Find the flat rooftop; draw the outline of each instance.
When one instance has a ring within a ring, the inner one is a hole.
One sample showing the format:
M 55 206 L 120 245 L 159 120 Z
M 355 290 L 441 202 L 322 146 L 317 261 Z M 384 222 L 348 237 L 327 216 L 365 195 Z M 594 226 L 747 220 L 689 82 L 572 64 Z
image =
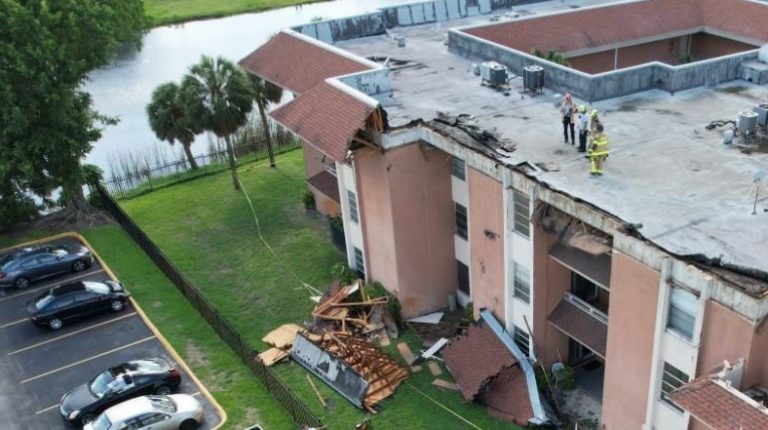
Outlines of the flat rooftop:
M 489 21 L 488 15 L 454 21 L 390 29 L 391 36 L 404 36 L 407 46 L 399 48 L 393 37 L 384 35 L 337 42 L 335 46 L 363 57 L 388 58 L 394 99 L 384 105 L 391 128 L 403 126 L 416 119 L 432 120 L 441 112 L 451 115 L 470 114 L 479 127 L 495 132 L 500 139 L 512 141 L 517 148 L 510 153 L 490 147 L 480 151 L 508 166 L 526 162 L 545 167 L 535 177 L 554 189 L 590 203 L 626 222 L 643 224 L 640 234 L 670 252 L 682 256 L 699 254 L 711 258 L 722 257 L 723 262 L 768 272 L 768 141 L 747 146 L 722 144 L 721 130 L 706 130 L 705 126 L 715 120 L 736 120 L 738 111 L 751 110 L 757 103 L 768 103 L 768 88 L 741 81 L 670 94 L 662 91 L 650 91 L 596 103 L 589 107 L 599 110 L 611 144 L 604 177 L 590 177 L 588 160 L 572 146 L 564 144 L 559 113 L 560 95 L 546 90 L 536 97 L 523 93 L 522 78 L 513 78 L 508 95 L 481 85 L 479 76 L 474 75 L 471 61 L 449 52 L 444 42 L 447 29 Z M 548 2 L 518 7 L 514 13 L 524 16 L 570 9 L 569 3 Z M 752 213 L 758 191 L 756 214 Z

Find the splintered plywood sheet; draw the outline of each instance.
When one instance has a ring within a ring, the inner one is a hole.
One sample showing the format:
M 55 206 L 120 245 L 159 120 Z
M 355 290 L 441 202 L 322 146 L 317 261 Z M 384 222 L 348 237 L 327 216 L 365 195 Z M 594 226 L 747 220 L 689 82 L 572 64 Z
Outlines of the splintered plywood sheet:
M 277 348 L 284 349 L 292 345 L 298 332 L 304 330 L 304 328 L 295 324 L 285 324 L 272 331 L 265 336 L 262 341 Z
M 433 361 L 428 361 L 427 366 L 432 374 L 433 376 L 437 376 L 443 373 L 440 367 L 437 363 Z
M 263 363 L 268 367 L 284 359 L 288 356 L 288 352 L 281 349 L 276 348 L 272 348 L 259 354 L 259 356 Z
M 407 344 L 402 342 L 397 345 L 398 350 L 402 356 L 409 365 L 414 362 L 416 358 L 412 352 Z M 411 366 L 411 371 L 416 372 L 421 371 L 421 366 Z
M 442 379 L 437 378 L 433 381 L 432 385 L 451 390 L 455 391 L 459 391 L 459 388 L 457 384 L 452 382 L 447 381 Z

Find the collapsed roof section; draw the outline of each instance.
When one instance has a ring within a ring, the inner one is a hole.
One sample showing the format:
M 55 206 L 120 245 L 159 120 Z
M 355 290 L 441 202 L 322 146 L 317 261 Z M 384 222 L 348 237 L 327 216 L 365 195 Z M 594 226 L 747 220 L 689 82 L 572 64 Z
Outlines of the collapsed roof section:
M 364 71 L 381 67 L 379 65 L 291 30 L 283 30 L 257 49 L 241 60 L 238 64 L 248 71 L 272 83 L 298 95 L 306 92 L 330 78 Z
M 359 131 L 365 129 L 367 121 L 378 107 L 378 101 L 334 79 L 328 79 L 287 104 L 269 113 L 277 122 L 297 135 L 303 140 L 336 161 L 343 161 L 351 143 Z
M 671 393 L 669 397 L 673 402 L 688 412 L 694 417 L 714 430 L 760 430 L 768 428 L 768 408 L 758 403 L 736 389 L 728 381 L 724 381 L 716 375 L 700 378 L 684 385 Z

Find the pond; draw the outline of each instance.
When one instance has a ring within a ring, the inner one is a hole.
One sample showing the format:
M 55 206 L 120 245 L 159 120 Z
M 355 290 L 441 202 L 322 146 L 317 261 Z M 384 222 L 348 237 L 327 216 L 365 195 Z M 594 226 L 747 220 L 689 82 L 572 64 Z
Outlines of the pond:
M 178 143 L 172 147 L 167 143 L 159 141 L 149 127 L 146 116 L 145 108 L 155 87 L 167 81 L 179 81 L 190 66 L 198 61 L 201 55 L 220 56 L 236 62 L 265 42 L 268 38 L 282 29 L 321 18 L 326 19 L 355 15 L 373 11 L 380 7 L 400 3 L 404 0 L 337 0 L 326 2 L 240 15 L 225 18 L 191 22 L 184 24 L 154 28 L 146 34 L 140 51 L 131 50 L 121 53 L 109 67 L 92 72 L 85 88 L 93 97 L 95 107 L 100 113 L 119 118 L 119 123 L 104 130 L 103 135 L 86 158 L 86 162 L 100 166 L 108 172 L 110 161 L 114 163 L 122 156 L 161 153 L 172 159 L 180 159 L 180 149 Z M 207 152 L 211 138 L 204 134 L 198 137 L 192 147 L 195 155 Z

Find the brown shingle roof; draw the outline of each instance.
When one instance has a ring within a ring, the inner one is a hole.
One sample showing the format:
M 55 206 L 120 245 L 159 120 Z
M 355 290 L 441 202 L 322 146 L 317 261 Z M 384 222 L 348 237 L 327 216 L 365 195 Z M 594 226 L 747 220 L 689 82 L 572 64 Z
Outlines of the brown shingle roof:
M 503 368 L 515 365 L 517 361 L 486 324 L 470 326 L 466 335 L 455 339 L 442 350 L 442 358 L 453 375 L 465 400 L 470 401 L 494 378 L 499 374 Z M 527 391 L 523 395 L 527 395 Z M 532 414 L 525 418 L 529 418 Z
M 503 418 L 514 422 L 521 426 L 527 425 L 529 420 L 533 415 L 533 411 L 531 405 L 525 375 L 520 366 L 516 366 L 504 368 L 494 380 L 490 383 L 487 390 L 482 392 L 478 396 L 478 400 L 490 408 L 497 415 Z
M 337 178 L 331 174 L 325 171 L 323 171 L 318 174 L 308 179 L 307 182 L 312 186 L 336 202 L 340 204 L 340 199 Z
M 352 58 L 351 54 L 345 55 L 336 51 L 331 47 L 292 31 L 284 31 L 274 36 L 263 45 L 238 62 L 240 66 L 266 80 L 296 94 L 302 94 L 329 78 L 371 69 L 371 65 L 364 63 L 362 59 L 358 61 Z
M 768 429 L 768 412 L 760 409 L 735 393 L 728 390 L 710 377 L 705 377 L 684 385 L 670 394 L 670 399 L 697 419 L 715 430 L 763 430 Z
M 552 49 L 566 52 L 624 42 L 705 26 L 760 40 L 768 40 L 765 22 L 768 22 L 768 6 L 745 0 L 647 0 L 616 5 L 610 5 L 567 12 L 468 29 L 464 32 L 528 53 L 536 47 L 545 51 Z
M 316 86 L 292 101 L 274 110 L 270 114 L 275 120 L 298 135 L 306 142 L 333 159 L 339 161 L 344 159 L 350 140 L 358 130 L 365 128 L 365 122 L 376 107 L 373 100 L 365 101 L 366 95 L 355 96 L 352 89 L 343 90 L 343 84 L 329 80 Z
M 548 321 L 561 331 L 582 344 L 600 356 L 604 358 L 606 354 L 607 334 L 607 325 L 602 323 L 586 312 L 568 301 L 563 299 L 552 312 L 548 317 Z

